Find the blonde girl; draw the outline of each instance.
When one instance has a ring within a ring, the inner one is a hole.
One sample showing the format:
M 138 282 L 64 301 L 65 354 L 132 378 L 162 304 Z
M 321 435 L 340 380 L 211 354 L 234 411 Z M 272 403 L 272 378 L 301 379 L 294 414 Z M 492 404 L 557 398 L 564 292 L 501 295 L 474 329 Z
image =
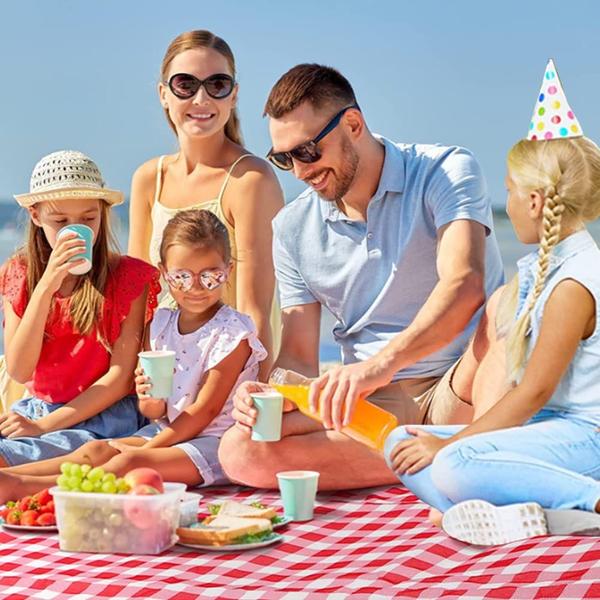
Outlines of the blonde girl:
M 132 374 L 140 346 L 145 320 L 150 317 L 159 287 L 157 269 L 136 259 L 120 255 L 113 243 L 109 219 L 111 207 L 123 201 L 122 193 L 105 187 L 100 171 L 94 162 L 79 151 L 59 151 L 42 158 L 33 170 L 30 193 L 16 196 L 17 202 L 28 210 L 30 221 L 26 244 L 0 270 L 0 293 L 3 297 L 5 358 L 8 374 L 15 380 L 26 385 L 28 395 L 12 407 L 12 411 L 0 417 L 0 466 L 6 467 L 65 454 L 91 440 L 130 434 L 137 430 L 142 420 L 136 408 Z M 92 269 L 81 276 L 69 273 L 85 261 L 77 258 L 85 247 L 82 239 L 73 231 L 58 235 L 63 226 L 83 223 L 93 231 Z

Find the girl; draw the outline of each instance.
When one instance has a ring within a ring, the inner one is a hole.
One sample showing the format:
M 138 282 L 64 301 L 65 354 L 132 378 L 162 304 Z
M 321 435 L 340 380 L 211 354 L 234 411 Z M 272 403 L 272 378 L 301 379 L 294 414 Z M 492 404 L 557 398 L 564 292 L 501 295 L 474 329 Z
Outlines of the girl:
M 129 253 L 154 264 L 158 264 L 160 243 L 165 225 L 178 211 L 188 208 L 202 208 L 212 212 L 227 226 L 236 262 L 224 290 L 224 302 L 251 316 L 258 330 L 259 337 L 271 356 L 278 342 L 280 324 L 278 308 L 274 302 L 274 274 L 271 251 L 271 220 L 283 205 L 282 192 L 275 176 L 267 162 L 249 153 L 243 146 L 236 106 L 238 94 L 234 56 L 227 42 L 208 31 L 199 30 L 181 34 L 169 45 L 162 63 L 158 92 L 168 123 L 178 138 L 179 150 L 176 154 L 152 159 L 139 167 L 133 177 L 131 195 Z M 269 364 L 265 361 L 260 370 L 263 380 L 269 373 Z
M 240 382 L 256 378 L 259 361 L 264 360 L 266 352 L 258 339 L 255 328 L 250 318 L 239 313 L 222 302 L 223 289 L 232 269 L 227 229 L 213 214 L 204 210 L 189 210 L 178 213 L 165 228 L 160 250 L 160 267 L 178 307 L 174 312 L 166 307 L 158 310 L 149 328 L 150 349 L 173 349 L 176 353 L 176 368 L 172 394 L 168 399 L 152 398 L 149 381 L 138 369 L 136 381 L 141 412 L 156 422 L 139 430 L 133 437 L 110 441 L 92 441 L 65 458 L 50 460 L 0 473 L 0 501 L 20 496 L 54 484 L 63 460 L 102 466 L 107 471 L 122 475 L 133 468 L 144 466 L 158 470 L 166 480 L 183 482 L 190 486 L 219 484 L 228 482 L 218 463 L 217 452 L 220 436 L 233 424 L 231 413 L 233 391 Z
M 94 162 L 80 152 L 59 151 L 42 158 L 33 170 L 30 193 L 16 196 L 18 203 L 29 211 L 30 221 L 27 242 L 1 269 L 0 283 L 5 321 L 4 341 L 7 371 L 11 378 L 26 385 L 28 396 L 13 406 L 11 412 L 0 417 L 0 466 L 5 467 L 66 454 L 90 440 L 131 434 L 140 426 L 140 418 L 134 398 L 132 373 L 141 342 L 147 303 L 154 307 L 159 286 L 157 270 L 139 260 L 119 255 L 114 247 L 109 220 L 110 208 L 123 201 L 123 193 L 105 188 L 100 172 Z M 82 276 L 69 273 L 86 261 L 76 258 L 86 246 L 83 240 L 72 231 L 58 237 L 61 227 L 82 223 L 93 230 L 92 270 Z
M 468 426 L 397 428 L 388 438 L 385 451 L 388 463 L 411 491 L 443 514 L 443 528 L 453 537 L 476 544 L 502 543 L 544 533 L 600 532 L 600 435 L 597 430 L 600 423 L 600 251 L 583 224 L 600 216 L 600 149 L 590 140 L 580 135 L 575 124 L 577 136 L 567 137 L 568 129 L 559 130 L 564 139 L 553 139 L 552 132 L 540 141 L 533 135 L 515 145 L 508 154 L 507 209 L 518 238 L 525 243 L 539 243 L 539 250 L 518 261 L 518 274 L 505 291 L 497 317 L 503 329 L 509 329 L 506 345 L 510 380 L 514 384 L 494 406 Z M 548 123 L 574 122 L 574 117 L 563 98 L 555 98 L 547 106 Z M 557 92 L 555 71 L 545 76 Z M 558 115 L 550 110 L 565 105 Z

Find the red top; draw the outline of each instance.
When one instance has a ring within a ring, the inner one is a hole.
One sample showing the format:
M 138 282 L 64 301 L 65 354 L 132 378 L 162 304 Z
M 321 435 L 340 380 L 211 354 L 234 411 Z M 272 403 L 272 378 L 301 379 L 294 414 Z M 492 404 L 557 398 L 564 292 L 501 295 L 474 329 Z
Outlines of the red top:
M 72 400 L 108 371 L 111 355 L 98 340 L 96 327 L 84 337 L 74 329 L 69 309 L 72 297 L 62 297 L 56 293 L 45 327 L 45 333 L 40 357 L 32 376 L 26 387 L 32 395 L 53 404 L 63 404 Z M 120 335 L 121 325 L 129 313 L 132 302 L 148 287 L 146 322 L 150 320 L 157 305 L 157 295 L 160 291 L 159 272 L 152 266 L 140 260 L 127 256 L 121 256 L 118 263 L 109 273 L 105 287 L 102 330 L 108 343 L 112 347 Z M 16 315 L 22 318 L 28 301 L 26 276 L 27 266 L 20 259 L 14 258 L 3 266 L 0 272 L 0 292 L 10 303 Z

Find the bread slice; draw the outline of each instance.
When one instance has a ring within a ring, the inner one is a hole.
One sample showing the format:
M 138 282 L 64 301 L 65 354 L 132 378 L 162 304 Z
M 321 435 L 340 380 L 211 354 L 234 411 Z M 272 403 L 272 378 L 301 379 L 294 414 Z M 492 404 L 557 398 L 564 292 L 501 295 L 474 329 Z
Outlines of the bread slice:
M 251 518 L 228 516 L 219 514 L 211 520 L 209 524 L 204 523 L 191 527 L 181 527 L 176 530 L 177 534 L 181 542 L 191 544 L 216 546 L 229 544 L 241 536 L 263 532 L 272 531 L 272 524 L 269 519 L 259 518 Z
M 218 516 L 228 516 L 245 517 L 271 519 L 275 517 L 277 513 L 275 509 L 270 507 L 260 508 L 227 500 L 220 505 Z

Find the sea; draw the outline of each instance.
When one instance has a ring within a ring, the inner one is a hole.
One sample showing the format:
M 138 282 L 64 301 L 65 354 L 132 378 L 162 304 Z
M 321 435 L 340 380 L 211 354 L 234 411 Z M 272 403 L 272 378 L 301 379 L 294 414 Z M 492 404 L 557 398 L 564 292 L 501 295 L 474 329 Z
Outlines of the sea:
M 9 201 L 0 201 L 0 265 L 23 243 L 26 225 L 29 217 L 25 211 Z M 507 280 L 514 275 L 516 268 L 516 263 L 519 258 L 532 251 L 535 247 L 521 244 L 516 238 L 509 220 L 504 211 L 494 211 L 494 228 L 505 267 L 505 273 Z M 322 314 L 320 345 L 320 361 L 325 362 L 339 361 L 340 357 L 339 350 L 333 339 L 332 330 L 335 322 L 332 316 L 325 309 Z M 113 209 L 114 229 L 122 251 L 126 251 L 127 245 L 128 219 L 127 203 Z M 596 242 L 600 244 L 600 221 L 596 221 L 588 227 Z M 0 354 L 3 347 L 1 336 L 0 338 Z

